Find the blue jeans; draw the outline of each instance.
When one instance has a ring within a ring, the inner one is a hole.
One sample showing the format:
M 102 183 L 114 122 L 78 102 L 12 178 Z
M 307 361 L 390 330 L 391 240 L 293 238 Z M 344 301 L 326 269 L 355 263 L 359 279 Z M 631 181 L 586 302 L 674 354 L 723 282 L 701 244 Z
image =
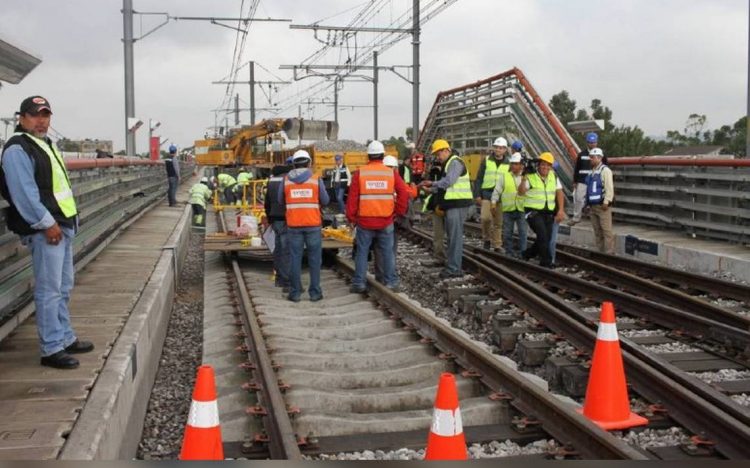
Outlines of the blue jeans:
M 513 257 L 519 257 L 522 252 L 526 250 L 527 244 L 527 225 L 524 211 L 515 211 L 513 212 L 503 212 L 503 243 L 506 255 Z M 519 243 L 520 252 L 513 249 L 513 238 L 514 226 L 518 225 Z
M 346 191 L 347 185 L 339 183 L 335 189 L 335 195 L 338 205 L 340 214 L 345 214 L 346 210 L 344 200 L 344 196 Z
M 44 232 L 37 233 L 24 237 L 21 242 L 31 250 L 35 284 L 34 289 L 34 297 L 36 309 L 36 320 L 41 352 L 41 356 L 48 356 L 62 350 L 76 341 L 76 336 L 71 326 L 68 305 L 74 282 L 73 254 L 72 249 L 74 230 L 64 228 L 62 241 L 56 245 L 48 244 Z
M 307 250 L 307 256 L 310 273 L 310 285 L 308 292 L 311 298 L 317 298 L 322 297 L 322 292 L 320 286 L 320 275 L 322 260 L 322 235 L 320 227 L 310 227 L 306 228 L 287 228 L 287 234 L 289 243 L 290 263 L 289 275 L 290 285 L 289 299 L 299 299 L 303 290 L 301 279 L 301 274 L 303 251 L 306 246 Z
M 290 264 L 290 260 L 289 243 L 287 226 L 285 221 L 273 221 L 271 226 L 275 235 L 275 247 L 273 253 L 273 257 L 274 269 L 276 273 L 276 278 L 275 282 L 277 286 L 286 287 L 290 286 L 289 274 Z
M 167 194 L 168 198 L 169 206 L 173 206 L 177 204 L 176 197 L 176 193 L 178 185 L 178 177 L 168 177 L 168 189 Z
M 391 224 L 385 228 L 380 230 L 370 230 L 357 227 L 355 242 L 356 243 L 355 272 L 352 282 L 352 286 L 359 288 L 366 288 L 366 277 L 368 264 L 367 258 L 370 247 L 374 242 L 376 275 L 385 286 L 391 288 L 398 286 L 399 281 L 395 269 L 394 241 L 395 227 Z
M 558 233 L 559 227 L 559 223 L 553 222 L 550 238 L 550 243 L 549 247 L 551 260 L 551 264 L 554 265 L 556 257 L 556 244 Z
M 448 238 L 448 242 L 446 268 L 446 272 L 453 275 L 462 274 L 462 263 L 464 232 L 464 224 L 468 215 L 469 207 L 463 207 L 461 208 L 452 208 L 445 210 L 445 231 Z

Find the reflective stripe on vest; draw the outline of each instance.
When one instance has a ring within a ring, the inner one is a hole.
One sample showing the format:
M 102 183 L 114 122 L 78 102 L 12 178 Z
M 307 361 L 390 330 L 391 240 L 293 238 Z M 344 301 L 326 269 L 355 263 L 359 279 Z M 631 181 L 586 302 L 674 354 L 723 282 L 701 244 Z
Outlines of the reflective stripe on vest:
M 287 177 L 284 183 L 284 188 L 286 208 L 286 219 L 288 227 L 317 227 L 322 225 L 322 220 L 319 203 L 319 183 L 317 176 L 311 176 L 305 183 L 296 184 Z
M 388 218 L 393 216 L 395 208 L 394 196 L 395 186 L 394 171 L 381 163 L 373 163 L 363 166 L 359 169 L 359 187 L 360 191 L 359 198 L 358 216 L 365 217 Z
M 588 205 L 601 205 L 604 201 L 604 189 L 601 174 L 602 170 L 607 166 L 602 166 L 600 169 L 592 173 L 586 177 L 586 200 Z
M 518 195 L 517 190 L 517 186 L 515 182 L 515 179 L 512 173 L 509 172 L 504 174 L 504 188 L 501 196 L 502 204 L 502 211 L 507 212 L 524 211 L 524 197 Z
M 71 188 L 64 162 L 58 150 L 44 140 L 37 138 L 30 134 L 25 133 L 37 146 L 43 150 L 45 154 L 49 157 L 52 170 L 52 188 L 55 199 L 63 214 L 68 218 L 75 216 L 77 213 L 77 209 L 72 189 Z
M 551 171 L 547 176 L 546 185 L 542 180 L 539 174 L 535 173 L 528 176 L 529 188 L 525 195 L 524 206 L 533 210 L 542 210 L 553 211 L 555 206 L 556 194 L 556 175 Z
M 459 177 L 454 184 L 447 189 L 445 193 L 444 200 L 472 200 L 473 198 L 469 173 L 465 166 L 459 157 L 454 155 L 448 161 L 446 165 L 446 173 L 448 172 L 448 168 L 453 161 L 458 159 L 458 163 L 464 166 L 465 174 Z

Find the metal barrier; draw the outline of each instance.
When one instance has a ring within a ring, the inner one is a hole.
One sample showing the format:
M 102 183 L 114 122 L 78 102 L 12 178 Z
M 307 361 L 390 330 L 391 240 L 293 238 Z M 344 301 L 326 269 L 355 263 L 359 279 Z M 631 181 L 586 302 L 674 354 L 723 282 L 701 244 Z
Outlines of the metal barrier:
M 166 195 L 167 184 L 163 161 L 156 162 L 134 158 L 115 158 L 111 159 L 66 159 L 66 165 L 68 169 L 80 216 L 80 227 L 74 241 L 74 261 L 78 261 L 127 220 Z M 18 236 L 7 229 L 6 216 L 7 201 L 0 199 L 0 326 L 6 322 L 31 300 L 33 288 L 33 276 L 28 249 L 21 244 Z M 186 178 L 193 170 L 193 166 L 183 165 L 180 172 Z
M 680 158 L 647 157 L 643 158 L 610 158 L 608 164 L 612 167 L 615 179 L 615 197 L 614 212 L 615 218 L 625 222 L 679 230 L 690 236 L 741 243 L 750 243 L 750 160 L 703 160 Z

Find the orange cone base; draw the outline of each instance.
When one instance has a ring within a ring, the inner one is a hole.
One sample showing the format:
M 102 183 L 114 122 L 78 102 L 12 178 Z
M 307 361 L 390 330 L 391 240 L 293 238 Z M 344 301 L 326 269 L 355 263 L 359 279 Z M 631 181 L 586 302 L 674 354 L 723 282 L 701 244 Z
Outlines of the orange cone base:
M 179 457 L 180 460 L 224 460 L 223 445 L 219 428 L 195 428 L 188 425 L 185 430 L 183 444 Z
M 468 460 L 468 455 L 464 434 L 449 437 L 436 435 L 437 434 L 429 433 L 428 442 L 424 460 Z
M 603 429 L 608 431 L 615 430 L 629 429 L 630 428 L 640 426 L 647 425 L 649 420 L 633 412 L 631 412 L 627 419 L 616 421 L 599 421 L 589 418 L 594 423 Z M 583 415 L 583 408 L 579 408 L 577 412 Z

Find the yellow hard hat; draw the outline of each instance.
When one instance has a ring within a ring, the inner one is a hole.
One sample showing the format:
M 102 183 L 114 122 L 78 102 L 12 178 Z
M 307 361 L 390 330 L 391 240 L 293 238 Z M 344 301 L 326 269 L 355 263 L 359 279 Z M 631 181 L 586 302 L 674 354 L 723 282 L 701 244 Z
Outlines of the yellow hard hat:
M 438 139 L 433 142 L 431 149 L 431 153 L 434 154 L 439 151 L 445 149 L 450 149 L 450 145 L 447 141 L 442 139 Z
M 545 152 L 541 154 L 540 153 L 539 160 L 547 163 L 551 165 L 555 164 L 554 163 L 554 156 L 549 152 Z

